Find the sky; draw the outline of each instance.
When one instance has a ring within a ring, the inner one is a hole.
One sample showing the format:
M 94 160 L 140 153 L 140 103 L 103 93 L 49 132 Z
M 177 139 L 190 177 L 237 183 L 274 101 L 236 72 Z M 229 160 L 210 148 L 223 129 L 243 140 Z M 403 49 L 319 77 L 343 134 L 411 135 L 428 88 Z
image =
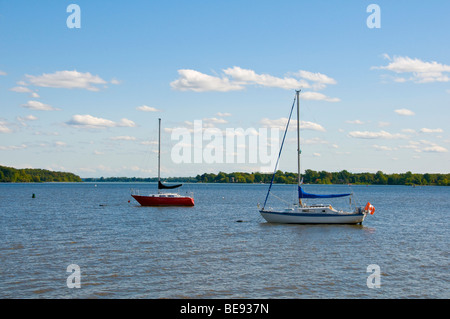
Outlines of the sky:
M 296 90 L 300 88 L 301 170 L 402 173 L 450 173 L 450 80 L 449 1 L 356 1 L 243 0 L 217 1 L 62 1 L 0 1 L 0 165 L 18 168 L 38 168 L 71 172 L 83 177 L 157 177 L 158 121 L 161 117 L 161 177 L 194 176 L 205 173 L 272 171 L 274 166 Z M 294 113 L 280 160 L 278 169 L 291 172 L 297 171 L 295 119 Z

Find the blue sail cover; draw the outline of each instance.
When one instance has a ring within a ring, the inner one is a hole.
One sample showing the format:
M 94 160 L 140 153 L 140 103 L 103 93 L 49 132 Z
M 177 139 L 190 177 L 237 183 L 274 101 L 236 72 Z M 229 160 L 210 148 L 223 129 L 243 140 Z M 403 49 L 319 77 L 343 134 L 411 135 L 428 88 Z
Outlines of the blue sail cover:
M 308 198 L 312 199 L 317 198 L 329 198 L 344 197 L 352 195 L 350 193 L 344 194 L 336 194 L 322 195 L 312 194 L 304 192 L 300 186 L 298 188 L 299 194 L 299 198 Z

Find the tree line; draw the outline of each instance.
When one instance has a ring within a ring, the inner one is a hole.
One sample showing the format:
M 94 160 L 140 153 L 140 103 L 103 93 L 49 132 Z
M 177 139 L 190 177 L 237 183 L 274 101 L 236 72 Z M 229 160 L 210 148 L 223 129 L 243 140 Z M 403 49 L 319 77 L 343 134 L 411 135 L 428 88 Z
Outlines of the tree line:
M 82 182 L 82 179 L 78 176 L 72 173 L 66 172 L 59 172 L 41 169 L 33 169 L 29 168 L 23 169 L 17 169 L 9 167 L 4 166 L 0 166 L 0 182 L 8 182 L 12 183 L 21 182 Z
M 381 171 L 374 173 L 351 173 L 345 170 L 338 172 L 316 171 L 307 169 L 301 177 L 304 184 L 335 184 L 390 185 L 427 185 L 450 186 L 450 174 L 414 174 L 409 171 L 405 173 L 386 174 Z M 173 177 L 164 179 L 164 182 L 199 183 L 270 183 L 273 175 L 273 182 L 280 184 L 296 184 L 298 181 L 297 173 L 285 172 L 278 170 L 275 174 L 255 172 L 250 173 L 242 172 L 235 172 L 231 173 L 219 172 L 218 174 L 210 173 L 206 173 L 192 177 Z M 159 180 L 155 177 L 151 178 L 121 177 L 102 177 L 100 178 L 86 178 L 82 181 L 91 182 L 156 182 Z
M 158 182 L 158 178 L 156 177 L 147 178 L 133 177 L 101 177 L 99 178 L 83 178 L 82 180 L 85 182 Z M 173 182 L 192 183 L 196 183 L 197 181 L 198 180 L 194 177 L 171 177 L 169 178 L 165 178 L 161 180 L 164 182 L 169 182 L 169 183 Z
M 381 171 L 374 173 L 351 173 L 345 170 L 338 172 L 315 171 L 308 169 L 302 175 L 303 183 L 308 184 L 356 184 L 379 185 L 427 185 L 450 186 L 450 174 L 415 174 L 409 171 L 405 173 L 386 174 Z M 296 173 L 278 171 L 274 175 L 271 173 L 245 173 L 239 172 L 229 173 L 219 172 L 218 174 L 208 173 L 196 176 L 197 182 L 208 183 L 270 183 L 273 175 L 273 183 L 294 184 L 298 182 L 298 178 Z
M 402 173 L 386 174 L 381 171 L 374 173 L 351 173 L 346 170 L 338 172 L 316 171 L 308 169 L 302 175 L 303 183 L 308 184 L 347 184 L 380 185 L 427 185 L 450 186 L 450 174 L 427 173 L 423 174 L 419 174 L 410 172 Z M 73 173 L 65 172 L 58 172 L 41 169 L 17 169 L 9 167 L 0 166 L 0 182 L 83 182 L 158 182 L 157 178 L 119 177 L 81 178 Z M 273 183 L 284 184 L 297 184 L 297 173 L 285 172 L 278 170 L 275 174 L 255 172 L 250 173 L 242 172 L 235 172 L 231 173 L 219 172 L 218 174 L 210 173 L 206 173 L 192 177 L 177 177 L 165 178 L 163 182 L 202 183 L 270 183 L 273 175 Z

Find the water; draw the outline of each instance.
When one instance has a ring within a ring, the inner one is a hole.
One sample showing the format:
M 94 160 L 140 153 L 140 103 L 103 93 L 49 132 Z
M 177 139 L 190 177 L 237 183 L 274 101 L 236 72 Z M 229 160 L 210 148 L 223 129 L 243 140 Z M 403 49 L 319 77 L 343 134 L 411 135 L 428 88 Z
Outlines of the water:
M 130 188 L 140 188 L 141 193 L 155 191 L 156 184 L 99 183 L 47 184 L 0 184 L 0 298 L 369 298 L 449 298 L 449 229 L 450 187 L 351 186 L 362 206 L 369 200 L 376 208 L 375 215 L 367 217 L 363 225 L 279 225 L 265 223 L 255 206 L 264 199 L 268 185 L 232 184 L 190 184 L 182 187 L 194 192 L 196 207 L 162 208 L 141 207 L 130 197 Z M 67 284 L 67 266 L 77 264 L 81 270 L 81 288 L 68 289 Z M 367 287 L 367 266 L 373 264 L 380 266 L 381 287 L 372 289 Z M 291 202 L 295 192 L 295 185 L 273 185 L 274 195 Z M 309 185 L 306 192 L 348 192 L 347 186 Z M 271 205 L 285 206 L 283 202 L 271 197 Z

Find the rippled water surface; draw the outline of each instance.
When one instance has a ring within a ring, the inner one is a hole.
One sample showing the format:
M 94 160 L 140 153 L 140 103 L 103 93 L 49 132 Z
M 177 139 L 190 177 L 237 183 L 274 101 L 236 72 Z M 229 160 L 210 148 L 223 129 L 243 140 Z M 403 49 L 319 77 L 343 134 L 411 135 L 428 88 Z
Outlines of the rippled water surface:
M 155 191 L 156 184 L 88 183 L 0 184 L 0 298 L 449 298 L 449 231 L 450 187 L 351 186 L 361 206 L 370 201 L 376 208 L 375 215 L 367 217 L 363 225 L 279 225 L 265 223 L 255 206 L 264 199 L 268 185 L 226 184 L 190 184 L 182 187 L 194 193 L 196 206 L 184 208 L 155 208 L 139 206 L 130 195 L 130 189 L 139 188 L 142 193 Z M 381 272 L 381 287 L 370 289 L 367 285 L 367 266 L 377 264 Z M 67 288 L 67 278 L 72 274 L 66 271 L 70 264 L 79 265 L 81 272 L 81 288 Z M 283 200 L 292 202 L 296 186 L 275 184 L 272 192 Z M 307 185 L 307 192 L 348 192 L 348 186 L 323 186 Z M 284 207 L 284 203 L 271 197 L 270 205 Z M 349 204 L 341 201 L 334 206 Z

